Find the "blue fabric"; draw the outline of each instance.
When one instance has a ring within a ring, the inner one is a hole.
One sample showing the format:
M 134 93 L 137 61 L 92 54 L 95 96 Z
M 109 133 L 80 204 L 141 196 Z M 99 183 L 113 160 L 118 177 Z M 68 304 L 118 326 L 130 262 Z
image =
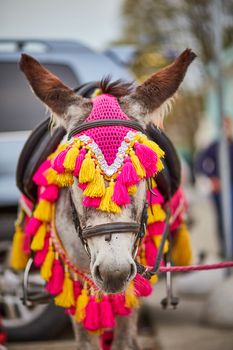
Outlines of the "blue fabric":
M 218 141 L 212 143 L 197 156 L 196 163 L 196 170 L 197 172 L 207 176 L 208 177 L 219 177 L 218 155 L 218 151 L 219 143 Z M 231 140 L 229 141 L 228 141 L 230 164 L 231 180 L 232 186 L 233 184 L 233 141 Z

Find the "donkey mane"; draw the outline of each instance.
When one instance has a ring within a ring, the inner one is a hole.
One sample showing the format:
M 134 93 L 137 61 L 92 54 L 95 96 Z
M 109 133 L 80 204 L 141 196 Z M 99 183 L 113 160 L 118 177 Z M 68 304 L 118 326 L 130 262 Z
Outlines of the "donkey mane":
M 121 79 L 115 81 L 111 81 L 111 76 L 109 75 L 102 78 L 101 81 L 97 82 L 97 86 L 101 91 L 101 93 L 105 94 L 109 94 L 117 98 L 119 98 L 127 95 L 131 93 L 134 89 L 134 83 L 132 82 L 127 82 Z

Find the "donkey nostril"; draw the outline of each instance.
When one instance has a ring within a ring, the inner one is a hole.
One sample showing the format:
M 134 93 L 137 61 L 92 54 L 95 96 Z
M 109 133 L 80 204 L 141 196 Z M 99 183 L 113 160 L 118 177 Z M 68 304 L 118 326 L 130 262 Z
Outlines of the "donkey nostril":
M 95 271 L 94 271 L 96 278 L 100 280 L 101 281 L 103 281 L 102 277 L 100 273 L 99 265 L 98 264 L 95 268 Z

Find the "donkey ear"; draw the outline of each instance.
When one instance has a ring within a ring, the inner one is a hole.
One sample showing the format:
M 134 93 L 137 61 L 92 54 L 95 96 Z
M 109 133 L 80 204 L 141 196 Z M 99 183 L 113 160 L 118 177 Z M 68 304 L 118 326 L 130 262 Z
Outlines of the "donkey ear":
M 22 54 L 20 62 L 20 68 L 26 76 L 32 88 L 37 96 L 54 112 L 59 115 L 63 114 L 71 104 L 83 101 L 82 100 L 82 97 L 77 95 L 69 88 L 60 81 L 60 79 L 50 72 L 44 67 L 36 60 L 32 57 L 26 54 Z
M 134 103 L 139 104 L 141 112 L 144 114 L 153 112 L 157 109 L 167 100 L 172 97 L 177 90 L 183 80 L 188 67 L 193 60 L 195 59 L 196 55 L 191 49 L 186 49 L 173 63 L 154 74 L 147 80 L 142 84 L 136 88 L 136 89 L 131 95 L 127 96 L 128 98 L 127 105 L 129 106 Z

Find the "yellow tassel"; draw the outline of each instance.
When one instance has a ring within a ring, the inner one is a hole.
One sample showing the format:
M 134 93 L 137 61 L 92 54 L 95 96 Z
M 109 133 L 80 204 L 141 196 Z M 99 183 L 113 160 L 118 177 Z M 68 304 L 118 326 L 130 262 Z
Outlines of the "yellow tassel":
M 52 217 L 52 204 L 49 202 L 41 198 L 37 206 L 36 207 L 35 211 L 33 213 L 34 217 L 42 221 L 49 222 L 51 221 Z
M 87 186 L 83 193 L 84 193 L 85 196 L 94 197 L 100 197 L 104 196 L 105 192 L 105 185 L 103 176 L 100 172 L 100 171 L 99 167 L 97 167 L 93 181 L 90 182 Z
M 70 277 L 68 270 L 66 270 L 65 275 L 63 286 L 63 290 L 62 291 L 59 295 L 55 297 L 55 304 L 62 307 L 67 308 L 68 308 L 75 305 L 75 301 L 73 287 L 73 282 Z
M 82 163 L 79 174 L 79 182 L 81 183 L 85 183 L 93 181 L 95 174 L 95 165 L 94 161 L 91 157 L 91 153 L 87 153 Z
M 129 195 L 134 195 L 137 191 L 137 186 L 135 185 L 131 185 L 133 186 L 130 186 L 127 188 Z
M 139 160 L 134 151 L 130 151 L 130 157 L 133 165 L 135 169 L 137 174 L 140 178 L 144 178 L 146 175 L 145 170 L 141 164 Z
M 157 184 L 154 178 L 151 178 L 152 189 L 153 188 L 157 188 Z
M 55 256 L 55 254 L 52 245 L 50 244 L 48 253 L 47 254 L 40 271 L 41 276 L 44 280 L 48 281 L 51 276 L 52 272 L 52 268 Z
M 115 213 L 119 213 L 121 212 L 121 208 L 115 203 L 112 201 L 112 197 L 114 190 L 114 181 L 110 181 L 109 187 L 107 188 L 104 196 L 102 197 L 99 208 L 97 209 L 104 211 Z
M 95 331 L 88 331 L 92 334 L 98 336 L 102 335 L 105 331 L 104 329 L 99 329 Z
M 158 144 L 153 141 L 149 140 L 146 136 L 141 136 L 140 141 L 143 144 L 151 149 L 156 153 L 159 158 L 163 157 L 165 156 L 165 152 L 158 146 Z
M 162 236 L 163 235 L 156 235 L 152 237 L 153 240 L 156 247 L 159 248 L 161 242 Z M 164 245 L 163 252 L 165 255 L 168 251 L 169 245 L 168 240 L 166 240 Z
M 161 160 L 162 159 L 158 159 L 156 166 L 157 166 L 158 172 L 162 171 L 164 168 L 164 166 Z
M 153 284 L 157 283 L 158 281 L 158 276 L 157 275 L 153 275 L 150 279 L 150 283 Z
M 56 184 L 60 187 L 67 187 L 72 186 L 73 182 L 74 182 L 73 175 L 70 173 L 60 173 L 62 174 L 57 174 L 55 180 L 55 184 Z
M 87 289 L 84 288 L 82 291 L 80 296 L 78 297 L 76 306 L 75 319 L 79 322 L 83 321 L 84 320 L 86 315 L 86 311 L 85 310 L 87 305 L 89 301 L 89 299 Z
M 130 282 L 127 289 L 126 288 L 125 295 L 125 306 L 129 308 L 135 308 L 139 307 L 139 301 L 136 295 L 135 294 L 134 286 L 133 282 Z
M 62 143 L 63 144 L 60 144 L 56 150 L 51 154 L 49 155 L 48 159 L 53 159 L 61 152 L 66 149 L 69 145 L 70 144 L 66 144 Z
M 153 214 L 150 205 L 148 208 L 148 219 L 147 223 L 150 224 L 151 224 L 158 221 L 164 221 L 166 218 L 166 214 L 164 210 L 162 208 L 160 204 L 152 204 Z
M 51 168 L 46 171 L 46 178 L 49 184 L 55 184 L 59 186 L 60 187 L 67 187 L 72 185 L 74 181 L 73 176 L 71 173 L 63 173 L 59 174 L 53 169 Z
M 64 166 L 66 170 L 73 171 L 75 167 L 76 159 L 79 153 L 79 150 L 78 145 L 76 145 L 72 147 L 67 153 L 64 160 L 63 165 Z
M 18 270 L 24 269 L 27 263 L 28 259 L 28 255 L 23 251 L 24 233 L 20 226 L 16 225 L 15 230 L 15 232 L 12 245 L 10 260 L 10 265 L 13 269 Z
M 31 249 L 34 251 L 37 251 L 43 249 L 44 245 L 45 238 L 47 229 L 47 225 L 44 223 L 42 224 L 41 224 L 36 233 L 34 237 L 33 238 L 31 245 Z
M 56 177 L 58 174 L 54 169 L 50 168 L 45 172 L 45 176 L 49 184 L 56 184 Z
M 139 260 L 140 263 L 145 266 L 147 265 L 145 253 L 145 250 L 143 246 L 140 251 Z
M 172 261 L 177 265 L 183 266 L 191 264 L 192 260 L 192 253 L 191 242 L 189 234 L 185 223 L 183 223 L 180 227 L 177 233 L 175 234 L 173 242 L 172 253 Z
M 95 89 L 91 96 L 93 98 L 97 96 L 99 96 L 103 93 L 101 89 L 97 88 L 98 89 Z

